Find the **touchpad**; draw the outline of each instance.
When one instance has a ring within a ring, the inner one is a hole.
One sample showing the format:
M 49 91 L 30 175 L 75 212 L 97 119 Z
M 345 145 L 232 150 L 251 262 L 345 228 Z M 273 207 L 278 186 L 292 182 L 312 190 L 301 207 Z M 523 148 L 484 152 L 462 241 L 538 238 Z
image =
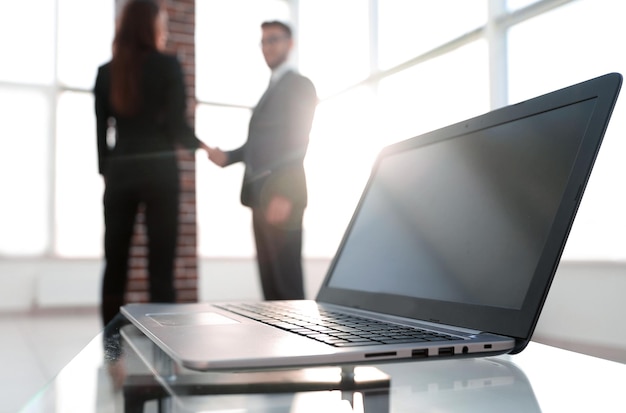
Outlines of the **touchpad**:
M 202 312 L 198 313 L 158 313 L 148 314 L 146 315 L 161 325 L 168 326 L 202 325 L 217 325 L 236 324 L 240 321 L 235 320 L 214 312 Z

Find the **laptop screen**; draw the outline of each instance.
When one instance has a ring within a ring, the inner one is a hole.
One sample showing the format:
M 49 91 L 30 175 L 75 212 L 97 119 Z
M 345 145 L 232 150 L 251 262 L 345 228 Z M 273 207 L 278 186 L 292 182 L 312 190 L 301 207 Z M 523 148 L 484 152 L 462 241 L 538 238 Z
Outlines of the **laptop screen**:
M 388 152 L 380 158 L 335 262 L 328 287 L 475 305 L 517 309 L 521 308 L 553 224 L 595 104 L 595 98 L 445 139 Z
M 620 90 L 622 77 L 618 72 L 605 75 L 509 106 L 388 146 L 381 151 L 364 192 L 316 298 L 318 302 L 500 334 L 518 339 L 515 352 L 520 352 L 532 335 L 556 271 Z

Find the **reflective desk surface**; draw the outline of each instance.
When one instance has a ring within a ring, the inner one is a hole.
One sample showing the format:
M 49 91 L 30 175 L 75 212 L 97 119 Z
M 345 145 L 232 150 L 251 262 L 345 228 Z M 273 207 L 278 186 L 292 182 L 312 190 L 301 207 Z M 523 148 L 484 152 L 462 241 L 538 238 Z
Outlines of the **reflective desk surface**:
M 126 325 L 112 333 L 106 330 L 95 338 L 44 388 L 23 408 L 21 412 L 82 412 L 147 412 L 482 412 L 626 412 L 626 365 L 551 347 L 533 342 L 520 354 L 483 358 L 451 360 L 429 360 L 348 368 L 331 367 L 286 371 L 236 373 L 201 373 L 179 367 L 131 325 Z

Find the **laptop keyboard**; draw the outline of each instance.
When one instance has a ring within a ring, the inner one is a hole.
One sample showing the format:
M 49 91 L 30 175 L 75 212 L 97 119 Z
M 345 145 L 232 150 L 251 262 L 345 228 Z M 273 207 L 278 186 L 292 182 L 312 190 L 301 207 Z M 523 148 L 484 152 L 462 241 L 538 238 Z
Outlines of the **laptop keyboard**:
M 437 341 L 457 340 L 460 338 L 454 336 L 419 328 L 401 325 L 333 311 L 329 311 L 319 308 L 317 314 L 313 315 L 309 312 L 300 312 L 298 308 L 274 301 L 270 303 L 249 303 L 217 305 L 218 307 L 245 317 L 322 342 L 338 347 L 343 347 Z

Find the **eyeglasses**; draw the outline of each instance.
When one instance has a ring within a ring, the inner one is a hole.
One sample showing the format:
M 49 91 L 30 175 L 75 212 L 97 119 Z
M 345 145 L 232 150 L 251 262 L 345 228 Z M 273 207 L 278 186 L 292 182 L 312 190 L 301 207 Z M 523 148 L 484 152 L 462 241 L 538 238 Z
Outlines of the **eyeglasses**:
M 265 39 L 261 39 L 260 46 L 272 46 L 286 40 L 288 40 L 288 36 L 273 36 Z

